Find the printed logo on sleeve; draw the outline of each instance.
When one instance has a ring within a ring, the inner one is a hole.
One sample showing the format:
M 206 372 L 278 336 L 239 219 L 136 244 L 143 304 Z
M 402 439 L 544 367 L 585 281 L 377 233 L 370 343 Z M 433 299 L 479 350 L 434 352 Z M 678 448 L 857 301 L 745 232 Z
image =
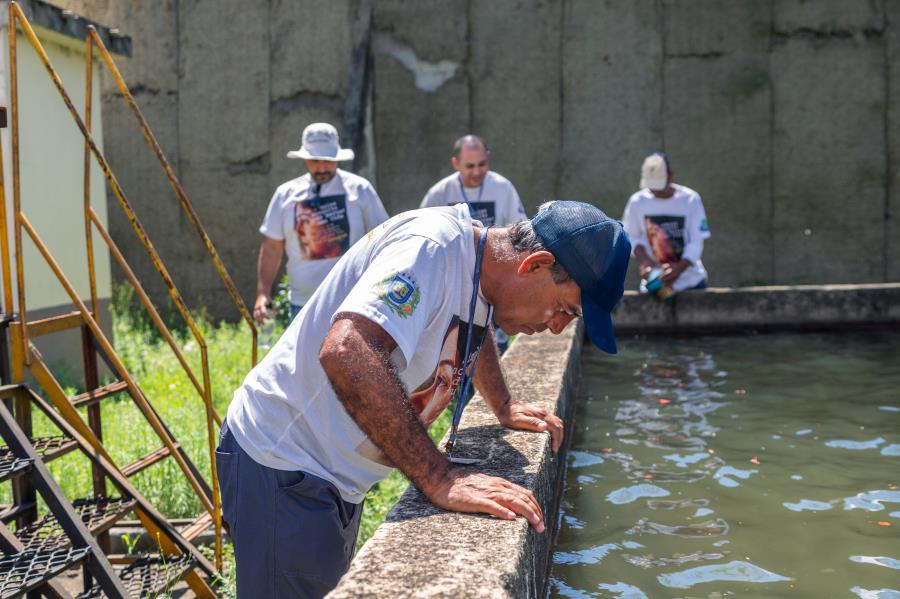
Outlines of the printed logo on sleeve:
M 376 284 L 376 293 L 399 317 L 406 318 L 413 314 L 421 298 L 420 291 L 412 276 L 407 273 L 395 273 Z
M 700 223 L 700 231 L 704 232 L 708 232 L 709 231 L 709 227 L 708 222 L 706 218 L 703 218 Z

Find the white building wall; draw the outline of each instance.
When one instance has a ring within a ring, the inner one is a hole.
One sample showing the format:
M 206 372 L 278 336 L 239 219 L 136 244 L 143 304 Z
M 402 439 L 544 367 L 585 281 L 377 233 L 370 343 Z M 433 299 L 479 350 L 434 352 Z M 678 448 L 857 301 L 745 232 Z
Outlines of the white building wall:
M 81 297 L 85 301 L 90 298 L 83 210 L 83 178 L 84 144 L 83 137 L 30 43 L 22 33 L 17 34 L 21 205 L 23 210 Z M 36 27 L 36 32 L 76 108 L 83 114 L 85 106 L 85 43 Z M 29 312 L 71 305 L 71 300 L 23 230 L 26 303 Z M 110 257 L 102 238 L 94 233 L 96 279 L 98 298 L 108 300 L 111 296 Z M 91 158 L 91 205 L 105 224 L 107 219 L 107 186 L 99 165 Z M 7 213 L 12 220 L 12 136 L 11 125 L 0 133 L 2 141 Z M 4 84 L 0 89 L 0 105 L 10 107 L 10 71 L 7 24 L 4 17 L 0 56 L 0 75 Z M 95 141 L 102 150 L 100 70 L 94 60 L 92 126 Z M 14 252 L 12 229 L 10 221 L 10 250 Z M 7 2 L 2 2 L 0 8 L 5 16 Z

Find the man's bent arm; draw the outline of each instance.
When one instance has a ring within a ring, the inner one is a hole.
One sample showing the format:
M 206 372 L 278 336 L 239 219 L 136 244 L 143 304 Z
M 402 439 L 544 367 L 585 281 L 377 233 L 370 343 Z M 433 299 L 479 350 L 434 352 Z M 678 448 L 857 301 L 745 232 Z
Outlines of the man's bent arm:
M 390 354 L 396 346 L 394 339 L 376 323 L 360 315 L 345 312 L 337 315 L 320 351 L 319 358 L 336 394 L 351 417 L 373 442 L 435 505 L 455 511 L 487 513 L 503 519 L 513 519 L 518 514 L 524 516 L 538 532 L 543 532 L 544 526 L 540 508 L 531 492 L 504 479 L 454 468 L 436 448 L 414 410 L 390 361 Z
M 271 291 L 274 280 L 281 262 L 281 257 L 284 250 L 285 241 L 268 237 L 264 237 L 260 247 L 258 262 L 257 298 L 254 305 L 253 316 L 259 323 L 267 316 L 268 310 L 266 304 L 271 302 Z
M 543 409 L 527 405 L 513 399 L 504 378 L 494 337 L 489 330 L 477 361 L 474 377 L 475 385 L 487 404 L 497 417 L 501 424 L 508 428 L 538 432 L 549 432 L 551 436 L 551 447 L 554 452 L 558 451 L 563 439 L 564 424 L 561 419 Z
M 494 337 L 491 330 L 486 333 L 473 376 L 475 385 L 487 404 L 499 419 L 507 411 L 512 398 L 501 369 L 499 355 Z
M 633 251 L 634 255 L 639 261 L 642 277 L 647 272 L 657 265 L 656 260 L 652 257 L 650 255 L 642 244 L 636 244 Z
M 438 485 L 451 468 L 450 463 L 442 456 L 428 436 L 390 362 L 390 355 L 396 346 L 394 339 L 376 323 L 359 315 L 346 313 L 338 315 L 324 342 L 319 355 L 320 361 L 339 399 L 355 422 L 398 468 L 425 494 Z

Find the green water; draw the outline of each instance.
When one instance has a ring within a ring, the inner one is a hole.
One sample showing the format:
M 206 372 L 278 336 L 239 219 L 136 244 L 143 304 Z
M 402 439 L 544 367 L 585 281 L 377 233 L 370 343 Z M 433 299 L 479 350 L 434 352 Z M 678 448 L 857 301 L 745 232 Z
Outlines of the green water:
M 821 597 L 900 598 L 900 333 L 777 335 L 682 339 L 621 339 L 618 357 L 586 348 L 572 449 L 568 458 L 567 485 L 551 575 L 549 596 L 639 598 L 686 597 Z

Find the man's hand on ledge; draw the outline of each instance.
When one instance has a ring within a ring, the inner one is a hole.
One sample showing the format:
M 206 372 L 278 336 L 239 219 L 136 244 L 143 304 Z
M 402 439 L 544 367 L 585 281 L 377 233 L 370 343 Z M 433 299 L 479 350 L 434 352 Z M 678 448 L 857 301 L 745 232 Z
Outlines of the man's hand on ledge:
M 504 520 L 513 520 L 519 515 L 524 517 L 538 534 L 544 532 L 545 527 L 541 509 L 536 499 L 531 491 L 504 479 L 476 472 L 469 472 L 454 468 L 447 472 L 438 486 L 428 492 L 421 490 L 435 506 L 452 511 L 474 513 L 485 513 Z
M 498 419 L 504 427 L 516 430 L 525 430 L 537 432 L 549 432 L 551 436 L 551 446 L 554 453 L 558 452 L 563 439 L 564 427 L 562 419 L 540 408 L 527 405 L 513 399 L 505 405 L 503 411 L 498 415 Z

